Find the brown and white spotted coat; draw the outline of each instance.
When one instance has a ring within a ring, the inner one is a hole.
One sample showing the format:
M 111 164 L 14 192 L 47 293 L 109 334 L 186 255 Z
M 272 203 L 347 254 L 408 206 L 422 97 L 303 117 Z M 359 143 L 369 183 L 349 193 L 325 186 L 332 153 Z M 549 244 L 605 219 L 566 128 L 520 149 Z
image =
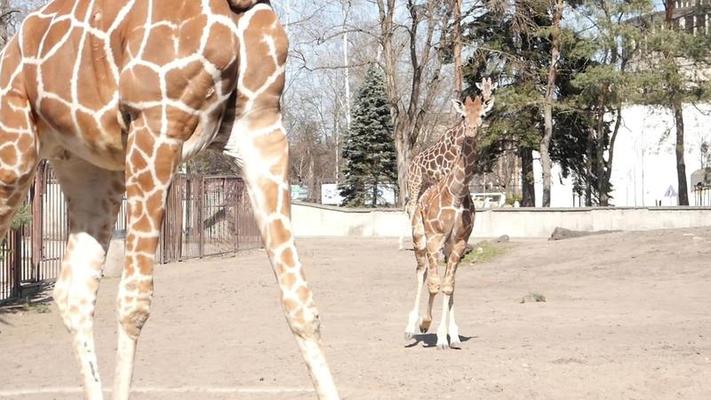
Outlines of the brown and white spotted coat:
M 405 207 L 408 217 L 412 220 L 417 203 L 425 190 L 433 184 L 440 181 L 448 174 L 455 162 L 459 151 L 457 145 L 466 134 L 468 127 L 464 116 L 461 102 L 453 99 L 453 104 L 456 110 L 462 117 L 458 123 L 450 128 L 432 145 L 413 158 L 408 166 L 407 183 L 407 198 Z M 404 236 L 400 236 L 400 248 L 403 248 Z M 484 108 L 489 108 L 490 104 L 483 104 Z
M 320 399 L 339 398 L 320 346 L 318 313 L 302 271 L 291 228 L 289 186 L 287 180 L 288 147 L 281 119 L 280 100 L 284 85 L 284 68 L 288 44 L 286 35 L 269 3 L 250 0 L 55 0 L 29 16 L 0 56 L 0 231 L 6 232 L 14 211 L 24 198 L 39 160 L 48 159 L 52 163 L 69 204 L 70 238 L 54 293 L 63 321 L 73 336 L 87 399 L 101 399 L 103 395 L 97 365 L 93 335 L 94 304 L 108 244 L 122 195 L 126 191 L 129 207 L 126 259 L 118 294 L 118 349 L 113 399 L 128 399 L 136 342 L 149 315 L 153 289 L 153 261 L 164 211 L 166 192 L 180 162 L 211 145 L 241 161 L 252 203 L 281 292 L 285 315 L 300 347 Z
M 459 344 L 458 328 L 454 319 L 454 286 L 456 269 L 465 249 L 473 228 L 475 209 L 470 195 L 469 184 L 475 172 L 476 143 L 477 134 L 485 116 L 493 106 L 493 84 L 487 79 L 480 86 L 482 93 L 473 100 L 467 98 L 463 106 L 464 133 L 457 138 L 453 147 L 456 151 L 456 156 L 447 174 L 440 180 L 427 188 L 418 201 L 412 217 L 413 237 L 417 267 L 416 271 L 417 287 L 415 305 L 409 316 L 405 334 L 409 338 L 414 336 L 418 319 L 420 332 L 427 332 L 432 320 L 432 308 L 435 295 L 441 291 L 444 295 L 442 317 L 437 333 L 437 344 L 440 349 Z M 426 280 L 430 296 L 426 314 L 419 320 L 419 307 L 421 290 Z M 440 279 L 437 267 L 439 251 L 443 251 L 447 265 L 443 279 Z M 450 342 L 446 341 L 449 333 Z

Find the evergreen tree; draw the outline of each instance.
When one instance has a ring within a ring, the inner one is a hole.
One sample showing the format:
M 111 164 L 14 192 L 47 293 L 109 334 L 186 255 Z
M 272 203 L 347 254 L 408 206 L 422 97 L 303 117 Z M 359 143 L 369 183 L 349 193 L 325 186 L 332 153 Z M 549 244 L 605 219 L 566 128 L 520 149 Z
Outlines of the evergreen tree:
M 378 184 L 397 182 L 396 155 L 390 111 L 385 90 L 384 75 L 378 67 L 371 67 L 367 72 L 364 81 L 355 98 L 352 114 L 352 121 L 350 129 L 345 135 L 342 156 L 345 163 L 343 183 L 339 187 L 343 200 L 343 205 L 352 207 L 365 206 L 376 207 L 378 196 Z
M 676 139 L 675 151 L 678 186 L 678 205 L 689 205 L 685 160 L 684 156 L 685 152 L 683 105 L 706 101 L 711 97 L 708 78 L 706 72 L 711 54 L 711 36 L 705 34 L 705 17 L 709 10 L 709 5 L 698 2 L 691 2 L 689 6 L 677 9 L 677 3 L 672 0 L 663 0 L 664 12 L 646 15 L 638 21 L 645 29 L 643 54 L 644 58 L 638 67 L 637 82 L 637 93 L 632 99 L 643 104 L 667 107 L 672 113 L 675 127 Z M 657 1 L 647 0 L 651 6 Z

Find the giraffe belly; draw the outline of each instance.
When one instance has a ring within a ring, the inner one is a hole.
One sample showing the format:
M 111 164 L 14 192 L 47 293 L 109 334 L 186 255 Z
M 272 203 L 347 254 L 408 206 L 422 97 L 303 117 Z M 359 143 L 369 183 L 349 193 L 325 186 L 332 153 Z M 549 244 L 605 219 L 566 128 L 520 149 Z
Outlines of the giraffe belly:
M 70 128 L 60 130 L 43 121 L 38 124 L 38 134 L 40 138 L 40 157 L 47 160 L 65 159 L 69 157 L 78 157 L 92 164 L 104 169 L 116 171 L 124 170 L 125 164 L 125 140 L 119 127 L 109 130 L 104 130 L 91 136 L 91 140 L 86 134 L 78 134 Z

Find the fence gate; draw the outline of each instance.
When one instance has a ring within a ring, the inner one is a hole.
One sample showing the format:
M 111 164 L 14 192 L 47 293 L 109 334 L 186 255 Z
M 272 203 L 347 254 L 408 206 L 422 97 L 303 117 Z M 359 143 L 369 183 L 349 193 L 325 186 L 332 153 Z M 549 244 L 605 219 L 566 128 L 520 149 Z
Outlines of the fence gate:
M 246 193 L 244 181 L 237 176 L 202 176 L 181 174 L 175 177 L 168 194 L 166 215 L 162 229 L 158 256 L 158 260 L 163 263 L 224 254 L 261 246 L 261 237 L 257 228 Z
M 53 280 L 59 272 L 68 234 L 68 222 L 66 204 L 58 182 L 47 162 L 42 162 L 38 167 L 27 201 L 18 212 L 19 220 L 26 220 L 25 224 L 19 228 L 10 230 L 0 246 L 0 301 L 20 296 L 24 289 Z
M 243 180 L 235 176 L 195 176 L 177 175 L 169 191 L 166 210 L 157 257 L 158 262 L 165 263 L 207 256 L 224 254 L 262 246 L 261 237 L 253 217 Z M 66 204 L 58 182 L 48 164 L 41 162 L 26 203 L 20 211 L 27 223 L 18 229 L 11 229 L 0 245 L 0 302 L 21 296 L 23 290 L 55 279 L 59 272 L 69 230 Z M 114 237 L 120 238 L 125 231 L 128 207 L 124 199 L 114 231 Z

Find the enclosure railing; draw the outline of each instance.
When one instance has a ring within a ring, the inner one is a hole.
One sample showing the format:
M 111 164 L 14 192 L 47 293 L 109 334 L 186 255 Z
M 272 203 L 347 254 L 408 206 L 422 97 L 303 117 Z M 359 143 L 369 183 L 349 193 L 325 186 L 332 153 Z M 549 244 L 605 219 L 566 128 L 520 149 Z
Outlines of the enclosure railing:
M 19 296 L 23 290 L 54 279 L 59 272 L 68 234 L 68 221 L 66 204 L 57 180 L 52 170 L 45 161 L 39 165 L 26 203 L 20 211 L 31 215 L 24 225 L 8 232 L 0 247 L 0 302 Z
M 224 254 L 262 246 L 261 237 L 255 222 L 243 180 L 235 176 L 204 176 L 179 174 L 174 180 L 168 194 L 167 203 L 167 212 L 163 226 L 157 260 L 164 263 Z
M 161 238 L 156 260 L 161 263 L 166 263 L 194 258 L 232 253 L 241 250 L 261 247 L 261 238 L 253 216 L 243 180 L 236 176 L 217 176 L 177 175 L 169 190 L 166 211 L 161 232 Z M 32 215 L 24 226 L 10 231 L 0 245 L 0 303 L 18 297 L 26 289 L 55 279 L 59 272 L 69 230 L 66 203 L 57 180 L 48 164 L 44 162 L 40 165 L 28 197 L 26 212 Z M 118 239 L 125 237 L 128 214 L 128 206 L 124 198 L 114 229 L 114 237 Z

